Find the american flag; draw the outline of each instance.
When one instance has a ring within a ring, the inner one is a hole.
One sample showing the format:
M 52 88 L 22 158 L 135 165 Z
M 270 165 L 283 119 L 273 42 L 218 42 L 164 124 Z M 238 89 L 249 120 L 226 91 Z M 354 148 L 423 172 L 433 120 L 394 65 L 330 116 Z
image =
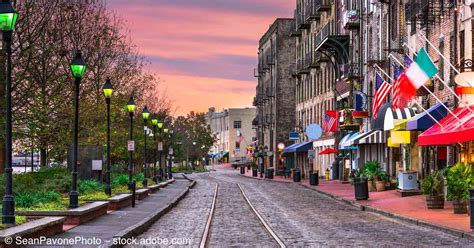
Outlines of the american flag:
M 326 111 L 322 127 L 325 132 L 335 132 L 337 129 L 337 111 Z
M 383 103 L 384 103 L 387 96 L 390 92 L 393 86 L 384 80 L 377 74 L 376 77 L 376 91 L 374 96 L 372 113 L 375 120 L 377 118 L 378 112 Z

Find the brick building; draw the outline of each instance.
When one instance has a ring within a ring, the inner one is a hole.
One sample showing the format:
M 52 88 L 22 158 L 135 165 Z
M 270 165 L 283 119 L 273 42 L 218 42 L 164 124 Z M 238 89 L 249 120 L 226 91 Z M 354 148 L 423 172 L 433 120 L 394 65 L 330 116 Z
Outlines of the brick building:
M 275 166 L 277 171 L 282 171 L 283 165 L 278 159 L 277 148 L 277 144 L 281 142 L 288 144 L 288 133 L 294 128 L 295 118 L 295 86 L 292 80 L 291 69 L 295 62 L 294 57 L 294 48 L 295 40 L 289 36 L 295 23 L 293 19 L 278 18 L 269 28 L 259 41 L 258 66 L 255 70 L 255 76 L 258 80 L 254 104 L 257 108 L 257 118 L 254 123 L 257 127 L 258 138 L 258 144 L 275 154 L 266 159 L 265 164 L 265 168 Z

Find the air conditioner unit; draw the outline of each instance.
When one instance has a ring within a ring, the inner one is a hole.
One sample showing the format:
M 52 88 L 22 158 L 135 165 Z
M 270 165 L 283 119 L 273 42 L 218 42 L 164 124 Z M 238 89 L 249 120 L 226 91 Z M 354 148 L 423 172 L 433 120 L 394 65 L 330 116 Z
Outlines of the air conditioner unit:
M 399 183 L 398 188 L 402 190 L 418 190 L 417 173 L 418 172 L 412 171 L 403 171 L 405 172 L 400 171 L 398 177 L 398 179 Z

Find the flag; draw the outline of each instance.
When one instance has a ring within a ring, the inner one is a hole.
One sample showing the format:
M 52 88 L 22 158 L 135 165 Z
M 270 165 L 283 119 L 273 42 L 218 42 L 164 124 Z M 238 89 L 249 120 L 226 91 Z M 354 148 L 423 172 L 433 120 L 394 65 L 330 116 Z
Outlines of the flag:
M 337 131 L 337 119 L 338 115 L 337 111 L 330 110 L 332 111 L 326 111 L 323 123 L 323 130 L 326 132 L 333 132 Z
M 374 97 L 373 106 L 372 111 L 374 119 L 377 118 L 378 112 L 383 103 L 384 103 L 387 96 L 390 92 L 393 86 L 384 80 L 377 74 L 376 77 L 376 89 Z
M 418 55 L 415 61 L 412 61 L 411 58 L 406 55 L 404 57 L 404 63 L 407 67 L 406 71 L 399 76 L 394 85 L 393 102 L 393 108 L 405 108 L 410 100 L 415 96 L 418 89 L 423 86 L 430 81 L 433 76 L 438 72 L 438 70 L 424 49 L 422 48 L 418 53 Z

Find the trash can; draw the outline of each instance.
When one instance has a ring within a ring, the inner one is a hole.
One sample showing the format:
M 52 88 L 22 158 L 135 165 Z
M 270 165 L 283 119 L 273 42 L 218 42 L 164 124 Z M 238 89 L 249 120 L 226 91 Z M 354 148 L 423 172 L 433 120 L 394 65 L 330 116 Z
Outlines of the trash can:
M 242 166 L 240 168 L 240 174 L 245 174 L 245 168 L 246 167 Z
M 258 170 L 256 168 L 252 168 L 252 175 L 253 177 L 257 177 L 258 175 Z
M 318 185 L 319 183 L 319 173 L 320 172 L 316 171 L 310 174 L 310 185 Z
M 368 181 L 367 178 L 363 178 L 357 177 L 355 178 L 354 179 L 354 188 L 355 196 L 356 200 L 367 200 L 369 197 L 368 185 Z
M 269 179 L 273 179 L 274 175 L 274 168 L 268 168 L 267 171 L 268 175 L 267 173 L 267 178 Z
M 299 169 L 295 169 L 293 175 L 293 181 L 296 182 L 300 182 L 301 180 L 301 171 Z

